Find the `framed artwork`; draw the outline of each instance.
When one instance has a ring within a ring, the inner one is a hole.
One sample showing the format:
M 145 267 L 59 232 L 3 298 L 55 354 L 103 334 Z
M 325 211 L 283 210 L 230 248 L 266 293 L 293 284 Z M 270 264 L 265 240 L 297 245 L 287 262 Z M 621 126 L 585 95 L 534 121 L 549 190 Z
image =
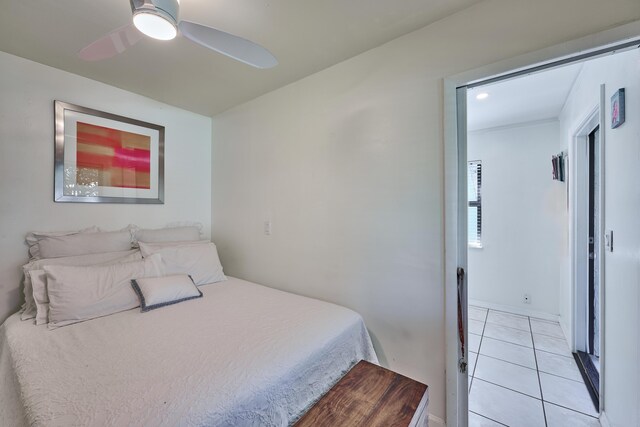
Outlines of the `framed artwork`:
M 612 130 L 622 125 L 625 121 L 625 89 L 620 89 L 611 97 L 611 124 Z
M 163 204 L 164 200 L 164 127 L 55 100 L 55 139 L 54 202 Z

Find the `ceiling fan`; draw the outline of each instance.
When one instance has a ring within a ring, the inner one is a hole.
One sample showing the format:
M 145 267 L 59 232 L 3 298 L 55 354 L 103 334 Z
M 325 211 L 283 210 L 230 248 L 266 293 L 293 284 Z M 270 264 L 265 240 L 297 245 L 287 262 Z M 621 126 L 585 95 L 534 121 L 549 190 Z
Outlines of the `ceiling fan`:
M 133 22 L 117 29 L 87 46 L 80 51 L 78 55 L 81 59 L 88 61 L 97 61 L 113 57 L 140 41 L 144 35 L 160 40 L 171 40 L 179 34 L 202 46 L 254 67 L 263 69 L 275 67 L 279 62 L 268 50 L 246 39 L 203 25 L 183 20 L 178 20 L 180 0 L 130 0 L 133 16 Z

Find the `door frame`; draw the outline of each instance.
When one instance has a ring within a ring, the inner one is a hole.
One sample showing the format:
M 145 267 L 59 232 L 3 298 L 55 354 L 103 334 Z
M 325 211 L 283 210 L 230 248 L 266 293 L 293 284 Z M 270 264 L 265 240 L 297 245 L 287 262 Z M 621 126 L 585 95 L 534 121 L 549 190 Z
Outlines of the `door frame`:
M 446 423 L 448 427 L 466 427 L 468 423 L 468 372 L 459 372 L 459 361 L 462 356 L 458 336 L 458 307 L 457 268 L 461 267 L 467 270 L 466 254 L 467 250 L 466 221 L 467 217 L 466 200 L 466 162 L 466 133 L 466 95 L 461 103 L 458 88 L 469 88 L 536 72 L 566 64 L 606 55 L 619 50 L 640 47 L 640 20 L 531 53 L 519 56 L 445 78 L 443 82 L 444 138 L 444 190 L 445 310 L 445 337 Z M 462 291 L 464 332 L 464 340 L 468 343 L 468 335 L 466 305 L 467 294 L 466 279 Z M 601 370 L 601 384 L 603 384 L 604 372 Z M 605 408 L 601 398 L 601 411 Z M 603 339 L 601 350 L 605 347 Z
M 599 294 L 600 302 L 599 306 L 600 354 L 599 410 L 602 414 L 604 407 L 604 382 L 605 338 L 605 291 L 606 285 L 604 279 L 604 203 L 605 192 L 604 183 L 604 148 L 606 141 L 605 110 L 607 106 L 605 96 L 605 85 L 601 84 L 599 90 L 599 101 L 574 130 L 569 153 L 570 175 L 569 191 L 570 195 L 570 231 L 572 322 L 569 328 L 563 324 L 563 329 L 570 332 L 571 351 L 575 353 L 579 348 L 586 348 L 585 335 L 580 326 L 585 324 L 587 315 L 586 308 L 587 303 L 578 290 L 579 284 L 588 279 L 588 241 L 589 193 L 588 182 L 589 178 L 588 157 L 589 134 L 599 125 L 600 133 L 597 154 L 599 158 L 598 171 L 600 189 L 597 201 L 600 238 L 598 247 L 596 248 L 598 268 Z

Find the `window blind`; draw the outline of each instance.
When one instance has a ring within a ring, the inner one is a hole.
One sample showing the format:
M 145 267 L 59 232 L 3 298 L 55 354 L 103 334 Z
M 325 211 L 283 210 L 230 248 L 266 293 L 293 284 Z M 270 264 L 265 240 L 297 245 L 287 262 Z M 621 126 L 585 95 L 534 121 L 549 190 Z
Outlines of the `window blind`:
M 468 245 L 476 247 L 482 247 L 482 242 L 481 238 L 482 234 L 482 206 L 481 202 L 482 176 L 482 162 L 477 160 L 468 162 Z

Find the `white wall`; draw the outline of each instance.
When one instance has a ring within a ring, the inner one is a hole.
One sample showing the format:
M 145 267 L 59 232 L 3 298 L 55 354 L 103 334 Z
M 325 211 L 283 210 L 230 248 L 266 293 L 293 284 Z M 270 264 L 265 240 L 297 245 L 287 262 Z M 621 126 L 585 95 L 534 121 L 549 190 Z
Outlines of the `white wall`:
M 565 141 L 572 141 L 579 125 L 599 103 L 600 84 L 604 83 L 606 90 L 605 122 L 601 128 L 604 139 L 604 152 L 605 230 L 614 230 L 614 252 L 605 252 L 604 285 L 605 290 L 604 367 L 604 399 L 605 411 L 612 426 L 640 426 L 640 369 L 638 363 L 640 356 L 640 244 L 640 164 L 640 52 L 635 50 L 586 63 L 571 92 L 561 116 L 562 133 Z M 627 122 L 618 129 L 611 129 L 610 98 L 620 88 L 626 88 Z M 561 311 L 565 319 L 571 315 L 571 288 L 567 286 L 561 296 Z
M 117 229 L 132 223 L 145 226 L 164 226 L 167 222 L 184 220 L 199 221 L 205 225 L 205 236 L 210 236 L 211 202 L 211 119 L 173 107 L 100 83 L 14 56 L 0 52 L 0 322 L 18 308 L 23 298 L 19 285 L 21 278 L 20 266 L 27 261 L 27 248 L 24 242 L 25 234 L 32 230 L 61 230 L 76 229 L 95 224 L 106 229 Z M 74 204 L 53 202 L 54 100 L 60 100 L 165 126 L 165 205 Z
M 468 133 L 468 160 L 482 160 L 482 249 L 470 248 L 468 255 L 469 298 L 497 308 L 501 306 L 511 307 L 518 312 L 555 316 L 559 315 L 559 297 L 561 282 L 566 276 L 562 270 L 561 259 L 566 256 L 568 215 L 566 183 L 552 180 L 551 171 L 551 156 L 567 149 L 566 142 L 561 141 L 559 121 L 555 120 L 472 132 Z M 526 305 L 523 301 L 525 293 L 531 297 L 531 303 Z
M 333 301 L 359 311 L 366 320 L 382 363 L 430 385 L 430 413 L 444 419 L 445 403 L 443 127 L 443 78 L 603 29 L 640 16 L 640 6 L 623 1 L 604 4 L 598 1 L 543 0 L 535 2 L 489 0 L 219 115 L 213 120 L 213 237 L 219 247 L 225 270 L 233 275 L 294 292 Z M 262 234 L 265 219 L 273 221 L 273 236 Z

